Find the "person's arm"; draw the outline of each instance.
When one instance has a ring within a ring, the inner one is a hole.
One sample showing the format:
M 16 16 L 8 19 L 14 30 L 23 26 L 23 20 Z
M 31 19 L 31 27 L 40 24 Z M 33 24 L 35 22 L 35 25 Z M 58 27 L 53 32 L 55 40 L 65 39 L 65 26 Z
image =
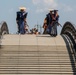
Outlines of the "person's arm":
M 44 28 L 47 23 L 46 17 L 44 20 L 43 27 Z
M 27 18 L 27 14 L 29 13 L 25 12 L 24 17 L 25 18 Z
M 57 11 L 56 16 L 56 21 L 59 21 L 59 16 Z
M 24 22 L 26 22 L 26 18 L 24 18 Z
M 25 13 L 24 17 L 24 21 L 26 24 L 27 20 L 27 18 L 26 20 L 27 16 L 28 13 Z
M 19 14 L 20 12 L 15 13 L 17 14 L 16 19 L 16 23 L 18 24 L 20 14 L 19 16 Z
M 59 20 L 59 14 L 56 19 L 58 22 Z

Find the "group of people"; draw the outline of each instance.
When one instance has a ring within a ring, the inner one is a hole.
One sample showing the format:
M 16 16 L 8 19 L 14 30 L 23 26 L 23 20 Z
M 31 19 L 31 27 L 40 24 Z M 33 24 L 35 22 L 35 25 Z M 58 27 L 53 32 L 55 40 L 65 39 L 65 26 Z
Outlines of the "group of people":
M 49 10 L 51 11 L 47 14 L 45 19 L 44 22 L 43 26 L 44 30 L 43 34 L 50 34 L 52 36 L 57 36 L 57 27 L 59 18 L 58 11 L 59 10 Z M 17 16 L 16 20 L 18 28 L 18 33 L 21 34 L 26 34 L 24 33 L 28 32 L 28 28 L 27 21 L 26 20 L 28 12 L 27 14 L 26 9 L 25 7 L 20 7 L 20 11 L 17 12 Z M 31 30 L 37 32 L 39 31 L 37 30 Z
M 50 34 L 52 36 L 57 36 L 57 26 L 59 25 L 58 21 L 59 19 L 58 10 L 50 9 L 50 12 L 47 14 L 45 20 L 44 18 L 44 22 L 43 26 L 44 30 L 43 34 Z

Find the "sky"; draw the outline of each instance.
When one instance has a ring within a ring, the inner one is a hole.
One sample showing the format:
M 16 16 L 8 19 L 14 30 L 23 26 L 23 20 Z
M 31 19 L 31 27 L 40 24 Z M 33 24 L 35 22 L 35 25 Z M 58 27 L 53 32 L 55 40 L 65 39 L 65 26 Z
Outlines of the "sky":
M 60 24 L 63 26 L 66 21 L 69 21 L 73 23 L 74 24 L 76 24 L 76 0 L 0 0 L 0 22 L 5 21 L 7 23 L 10 33 L 14 34 L 15 33 L 17 32 L 16 16 L 16 12 L 19 11 L 19 7 L 23 6 L 27 8 L 26 11 L 28 12 L 27 21 L 30 28 L 30 29 L 34 27 L 36 24 L 37 26 L 37 24 L 42 26 L 43 24 L 44 18 L 45 18 L 47 13 L 49 13 L 49 10 L 47 9 L 56 9 L 60 10 L 58 12 L 60 17 L 59 20 Z M 60 33 L 62 28 L 60 27 L 58 27 L 58 33 Z

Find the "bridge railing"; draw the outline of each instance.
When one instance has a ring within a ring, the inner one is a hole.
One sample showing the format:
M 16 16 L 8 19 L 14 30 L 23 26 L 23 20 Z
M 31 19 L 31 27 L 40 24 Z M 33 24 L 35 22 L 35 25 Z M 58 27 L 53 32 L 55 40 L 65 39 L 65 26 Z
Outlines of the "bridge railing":
M 9 34 L 9 32 L 8 28 L 7 23 L 3 21 L 3 22 L 0 23 L 0 35 L 7 34 Z
M 0 23 L 0 48 L 1 46 L 1 36 L 5 34 L 9 34 L 9 32 L 8 28 L 7 23 L 3 21 L 3 22 Z
M 68 37 L 69 41 L 70 44 L 72 49 L 71 48 L 72 52 L 71 50 L 72 54 L 73 58 L 74 58 L 75 66 L 76 68 L 76 26 L 69 22 L 66 22 L 63 27 L 61 33 L 61 35 L 66 35 Z

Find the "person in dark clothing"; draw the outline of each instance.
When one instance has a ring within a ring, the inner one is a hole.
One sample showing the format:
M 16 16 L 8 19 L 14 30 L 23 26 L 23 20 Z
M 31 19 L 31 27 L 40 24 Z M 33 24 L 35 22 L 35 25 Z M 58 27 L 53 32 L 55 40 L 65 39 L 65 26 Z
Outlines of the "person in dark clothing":
M 55 10 L 51 9 L 53 10 L 50 9 L 50 13 L 47 14 L 45 19 L 44 22 L 43 26 L 44 30 L 43 34 L 50 34 L 52 36 L 57 36 L 57 28 L 59 17 L 58 12 L 57 11 L 59 10 Z
M 52 28 L 51 35 L 53 36 L 57 36 L 57 29 L 59 17 L 58 12 L 58 10 L 54 10 L 54 15 L 52 17 Z
M 48 13 L 46 18 L 47 20 L 47 30 L 48 34 L 50 34 L 52 26 L 51 27 L 52 19 L 52 12 L 54 11 L 50 11 L 50 13 Z
M 43 28 L 45 28 L 46 25 L 46 30 L 44 29 L 45 31 L 43 31 L 47 34 L 50 34 L 51 32 L 52 25 L 51 27 L 52 19 L 52 12 L 55 10 L 50 9 L 50 11 L 46 16 L 43 26 Z
M 17 12 L 17 16 L 16 20 L 18 27 L 18 33 L 23 34 L 25 34 L 25 24 L 27 23 L 26 20 L 27 16 L 27 12 L 25 10 L 27 9 L 24 7 L 20 7 L 20 11 Z

